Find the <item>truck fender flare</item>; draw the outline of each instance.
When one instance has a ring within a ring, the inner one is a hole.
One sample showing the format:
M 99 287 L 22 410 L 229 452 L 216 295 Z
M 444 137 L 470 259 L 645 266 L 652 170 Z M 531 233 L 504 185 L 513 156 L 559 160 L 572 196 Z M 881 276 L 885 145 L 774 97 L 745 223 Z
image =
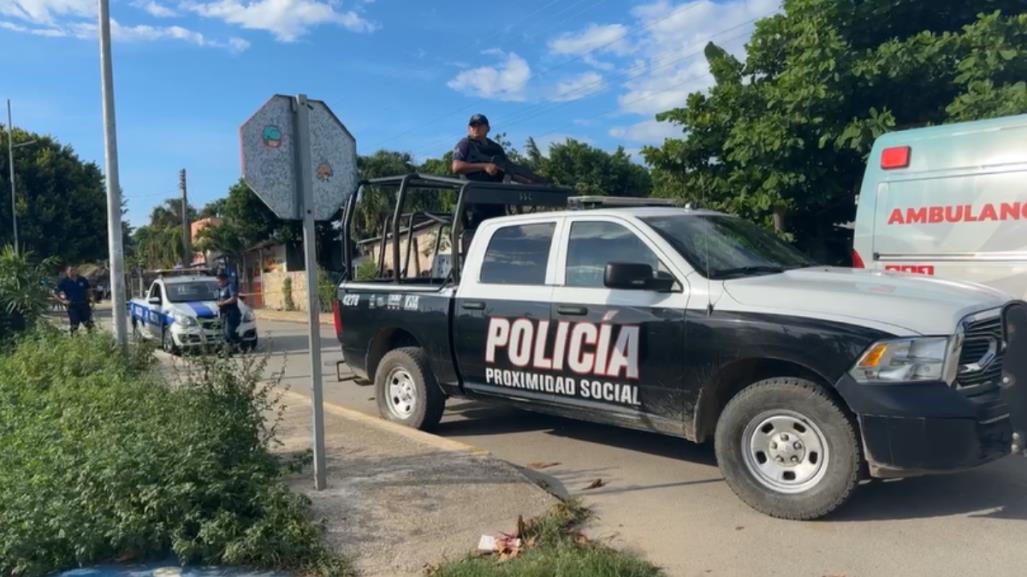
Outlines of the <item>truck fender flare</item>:
M 691 423 L 686 424 L 685 435 L 689 439 L 698 443 L 710 438 L 715 429 L 720 413 L 729 400 L 748 385 L 767 378 L 791 376 L 806 379 L 822 385 L 829 394 L 841 398 L 828 378 L 803 363 L 792 359 L 759 357 L 750 357 L 733 360 L 726 364 L 716 368 L 708 379 L 704 380 L 695 403 Z
M 379 329 L 369 341 L 365 356 L 365 364 L 368 380 L 374 381 L 377 367 L 381 360 L 388 352 L 397 348 L 409 346 L 423 348 L 419 340 L 411 333 L 405 329 L 393 326 Z

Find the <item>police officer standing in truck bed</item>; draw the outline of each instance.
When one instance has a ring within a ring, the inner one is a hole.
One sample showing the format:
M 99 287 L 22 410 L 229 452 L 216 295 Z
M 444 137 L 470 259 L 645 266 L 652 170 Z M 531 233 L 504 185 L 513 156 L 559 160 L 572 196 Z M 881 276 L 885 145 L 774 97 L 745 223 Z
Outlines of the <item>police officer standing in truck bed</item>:
M 499 182 L 503 180 L 503 173 L 496 161 L 500 159 L 505 159 L 505 153 L 502 146 L 487 137 L 490 127 L 488 119 L 482 114 L 474 114 L 470 119 L 468 125 L 468 135 L 460 140 L 454 148 L 451 169 L 453 173 L 463 176 L 469 180 Z

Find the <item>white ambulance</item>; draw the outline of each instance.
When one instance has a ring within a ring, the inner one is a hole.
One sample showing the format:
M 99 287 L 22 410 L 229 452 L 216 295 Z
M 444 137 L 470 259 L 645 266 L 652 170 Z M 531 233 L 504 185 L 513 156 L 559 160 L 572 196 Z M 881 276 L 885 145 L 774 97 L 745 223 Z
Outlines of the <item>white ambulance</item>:
M 1009 117 L 893 132 L 879 137 L 872 150 L 859 195 L 854 238 L 853 265 L 858 268 L 882 269 L 986 284 L 1019 299 L 1027 298 L 1027 114 Z

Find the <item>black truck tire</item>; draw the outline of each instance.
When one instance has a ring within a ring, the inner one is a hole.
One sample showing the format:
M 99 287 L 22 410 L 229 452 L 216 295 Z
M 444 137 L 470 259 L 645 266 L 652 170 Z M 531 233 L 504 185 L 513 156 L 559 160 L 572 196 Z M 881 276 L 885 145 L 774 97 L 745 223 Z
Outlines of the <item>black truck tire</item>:
M 728 402 L 718 421 L 715 434 L 715 448 L 718 464 L 728 484 L 740 499 L 756 510 L 774 517 L 796 520 L 816 519 L 829 514 L 848 500 L 859 482 L 861 454 L 855 425 L 844 409 L 820 385 L 804 379 L 787 377 L 763 380 L 748 386 Z
M 380 414 L 385 419 L 425 431 L 432 430 L 439 423 L 445 407 L 445 398 L 429 366 L 425 352 L 420 347 L 402 347 L 388 352 L 382 359 L 377 368 L 375 376 L 376 398 Z

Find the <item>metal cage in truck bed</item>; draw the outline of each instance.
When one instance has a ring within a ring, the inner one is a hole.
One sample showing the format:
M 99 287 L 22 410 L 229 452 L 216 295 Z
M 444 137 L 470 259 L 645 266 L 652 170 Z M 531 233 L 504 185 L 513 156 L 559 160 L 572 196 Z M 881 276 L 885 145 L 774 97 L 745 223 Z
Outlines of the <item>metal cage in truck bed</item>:
M 347 280 L 354 280 L 353 253 L 353 232 L 357 204 L 367 187 L 397 188 L 394 205 L 380 228 L 381 235 L 360 242 L 365 243 L 378 242 L 376 270 L 378 277 L 371 282 L 425 282 L 420 279 L 403 278 L 408 274 L 415 231 L 426 226 L 438 226 L 434 249 L 435 257 L 439 256 L 443 230 L 448 227 L 451 258 L 449 269 L 445 279 L 430 276 L 428 282 L 448 279 L 458 281 L 467 238 L 464 233 L 471 232 L 482 221 L 493 216 L 499 216 L 510 210 L 566 208 L 573 192 L 570 188 L 548 185 L 474 181 L 419 173 L 370 179 L 360 182 L 356 193 L 350 196 L 346 203 L 343 230 L 343 248 Z M 449 191 L 457 194 L 452 211 L 404 211 L 409 191 L 416 190 L 440 194 Z M 385 260 L 386 250 L 390 250 L 392 266 L 391 274 L 386 274 Z M 401 243 L 405 239 L 406 244 L 405 259 L 401 266 Z

